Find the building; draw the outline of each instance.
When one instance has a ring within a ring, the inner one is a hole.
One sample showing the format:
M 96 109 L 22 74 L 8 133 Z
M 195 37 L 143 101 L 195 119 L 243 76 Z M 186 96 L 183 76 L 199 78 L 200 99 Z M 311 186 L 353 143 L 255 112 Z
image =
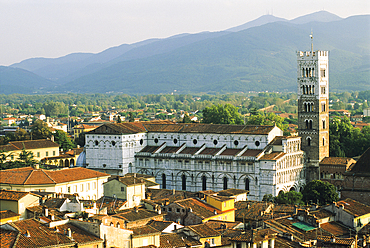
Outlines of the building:
M 14 190 L 26 192 L 36 191 L 45 192 L 65 193 L 70 194 L 78 194 L 79 199 L 98 199 L 103 196 L 103 183 L 107 181 L 110 175 L 105 173 L 78 167 L 74 168 L 67 168 L 59 170 L 51 170 L 37 169 L 30 167 L 22 167 L 24 168 L 9 169 L 0 171 L 0 189 Z
M 0 225 L 4 224 L 8 222 L 18 221 L 20 217 L 20 214 L 18 214 L 10 210 L 1 210 L 0 213 Z
M 321 161 L 319 165 L 320 167 L 320 180 L 329 182 L 330 183 L 336 186 L 338 190 L 342 188 L 344 185 L 344 176 L 346 172 L 350 167 L 352 165 L 357 162 L 355 160 L 351 158 L 339 157 L 326 157 Z
M 18 214 L 20 219 L 26 219 L 27 217 L 26 208 L 39 205 L 39 201 L 40 197 L 32 193 L 28 192 L 13 191 L 7 190 L 0 190 L 0 211 L 9 210 L 17 214 Z
M 78 138 L 81 133 L 86 133 L 93 130 L 98 127 L 100 126 L 98 125 L 90 125 L 82 123 L 83 124 L 79 124 L 73 127 L 73 135 L 74 139 Z
M 52 140 L 44 139 L 38 140 L 32 140 L 16 141 L 12 141 L 5 145 L 0 146 L 0 151 L 4 151 L 8 161 L 14 161 L 18 159 L 20 153 L 22 153 L 23 149 L 29 152 L 33 152 L 33 159 L 39 161 L 46 158 L 55 156 L 59 156 L 59 145 Z
M 260 200 L 266 194 L 276 195 L 281 191 L 298 190 L 305 184 L 304 159 L 304 154 L 301 148 L 301 137 L 290 137 L 282 136 L 282 131 L 276 126 L 217 125 L 196 123 L 188 124 L 167 122 L 163 123 L 137 122 L 135 123 L 126 123 L 106 124 L 86 134 L 86 167 L 97 170 L 117 175 L 122 175 L 128 172 L 135 172 L 154 176 L 162 188 L 193 191 L 208 190 L 220 191 L 230 188 L 242 189 L 250 191 L 249 198 Z
M 306 177 L 307 181 L 319 179 L 319 162 L 324 158 L 329 156 L 329 74 L 329 67 L 328 51 L 314 51 L 312 47 L 311 51 L 302 52 L 302 51 L 297 52 L 297 70 L 298 92 L 298 132 L 302 139 L 302 149 L 305 153 L 306 161 Z
M 348 169 L 344 175 L 343 186 L 340 191 L 342 198 L 350 198 L 365 204 L 370 205 L 370 168 L 369 164 L 370 158 L 370 148 L 368 148 L 355 164 L 354 164 Z

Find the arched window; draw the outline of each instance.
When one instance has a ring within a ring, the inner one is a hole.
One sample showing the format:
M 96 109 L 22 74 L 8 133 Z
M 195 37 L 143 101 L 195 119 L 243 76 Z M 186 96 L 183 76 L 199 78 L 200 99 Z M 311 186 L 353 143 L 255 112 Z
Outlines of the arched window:
M 325 138 L 323 136 L 322 141 L 322 145 L 325 146 Z
M 227 186 L 228 182 L 228 178 L 226 177 L 224 177 L 223 180 L 223 188 L 225 191 L 228 187 L 228 184 Z
M 313 121 L 311 120 L 309 120 L 309 129 L 312 129 L 312 125 Z
M 206 190 L 206 185 L 207 181 L 206 183 L 207 179 L 205 175 L 203 175 L 202 178 L 202 190 Z
M 182 178 L 182 190 L 186 190 L 186 177 L 183 173 Z
M 163 172 L 162 177 L 162 189 L 166 189 L 166 176 Z
M 322 120 L 322 128 L 325 129 L 326 128 L 326 124 L 325 120 Z
M 119 228 L 120 228 L 120 224 L 121 223 L 117 222 L 116 227 Z
M 311 138 L 309 136 L 307 139 L 307 146 L 311 146 Z
M 249 192 L 249 185 L 250 183 L 249 178 L 246 178 L 245 181 L 245 190 L 248 190 Z

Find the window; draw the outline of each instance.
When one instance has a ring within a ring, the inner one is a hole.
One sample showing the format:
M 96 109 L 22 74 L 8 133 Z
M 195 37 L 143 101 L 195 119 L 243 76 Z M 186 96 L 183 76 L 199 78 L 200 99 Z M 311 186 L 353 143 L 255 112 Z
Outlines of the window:
M 197 144 L 197 140 L 195 138 L 193 141 L 193 144 Z
M 326 105 L 327 104 L 323 103 L 321 105 L 321 111 L 324 112 L 326 111 Z
M 168 212 L 172 212 L 172 208 L 170 206 L 168 209 Z
M 37 157 L 40 157 L 40 152 L 37 152 Z
M 53 150 L 53 156 L 57 155 L 56 154 L 55 150 L 54 152 Z
M 182 175 L 182 190 L 186 190 L 186 176 L 184 175 Z
M 166 189 L 166 175 L 164 174 L 162 174 L 162 189 Z
M 177 144 L 178 140 L 175 138 L 173 142 L 175 143 L 173 144 Z
M 90 189 L 90 183 L 87 183 L 87 191 L 91 190 Z
M 82 192 L 84 189 L 84 187 L 82 183 L 80 186 L 80 191 Z
M 259 141 L 255 141 L 255 145 L 258 147 L 260 144 L 260 142 Z
M 226 190 L 228 187 L 228 179 L 229 178 L 225 177 L 223 179 L 223 190 Z
M 248 190 L 249 192 L 249 185 L 250 183 L 248 178 L 246 178 L 245 181 L 245 190 Z
M 207 179 L 205 175 L 203 175 L 202 178 L 202 190 L 206 190 L 206 183 Z
M 93 182 L 93 190 L 97 189 L 96 188 L 96 182 Z
M 234 143 L 235 146 L 238 146 L 239 143 L 238 140 L 235 140 Z
M 326 94 L 326 87 L 321 87 L 321 94 Z
M 326 77 L 326 70 L 324 69 L 320 69 L 320 76 L 322 77 Z
M 322 145 L 325 146 L 325 138 L 323 136 L 322 141 Z
M 156 144 L 160 141 L 156 138 L 155 137 L 154 141 Z
M 68 193 L 72 192 L 71 191 L 70 187 L 68 187 L 67 190 Z
M 46 151 L 46 156 L 48 156 L 48 151 Z
M 324 120 L 322 120 L 322 128 L 325 129 L 326 127 L 326 121 Z
M 176 210 L 177 213 L 180 213 L 180 209 L 178 207 Z
M 213 140 L 214 145 L 217 145 L 218 143 L 218 141 L 217 140 Z
M 307 139 L 307 146 L 311 146 L 311 138 L 309 136 Z
M 77 185 L 75 185 L 74 188 L 74 193 L 78 192 L 77 191 Z
M 124 192 L 125 190 L 125 188 L 123 187 L 121 187 L 121 192 Z

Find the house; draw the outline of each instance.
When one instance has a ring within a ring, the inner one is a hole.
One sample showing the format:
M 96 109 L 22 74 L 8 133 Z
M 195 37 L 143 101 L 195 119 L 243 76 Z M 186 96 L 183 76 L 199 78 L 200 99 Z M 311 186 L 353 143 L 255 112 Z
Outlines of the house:
M 51 170 L 37 169 L 30 167 L 22 167 L 24 168 L 9 169 L 0 171 L 0 189 L 15 190 L 27 192 L 34 191 L 49 192 L 73 194 L 78 194 L 79 199 L 98 199 L 103 196 L 103 183 L 107 181 L 109 174 L 104 173 L 79 167 L 71 168 L 66 168 L 58 170 Z
M 47 227 L 37 220 L 31 219 L 30 219 L 7 223 L 1 226 L 0 225 L 1 237 L 1 247 L 4 248 L 10 247 L 14 248 L 35 247 L 56 247 L 60 248 L 69 247 L 103 248 L 103 240 L 69 223 L 64 224 L 51 227 Z
M 153 227 L 152 226 L 144 225 L 145 226 L 140 226 L 133 228 L 129 228 L 133 231 L 132 238 L 132 247 L 140 247 L 153 246 L 158 247 L 160 244 L 160 238 L 161 232 Z
M 329 182 L 330 183 L 334 185 L 339 189 L 343 187 L 344 185 L 344 175 L 346 171 L 350 168 L 350 166 L 357 162 L 353 159 L 351 158 L 339 157 L 326 157 L 321 161 L 319 165 L 320 171 L 320 180 Z
M 235 220 L 238 221 L 245 223 L 249 226 L 255 228 L 262 226 L 264 221 L 272 218 L 274 210 L 274 206 L 271 202 L 251 201 L 240 201 L 235 203 Z M 279 215 L 275 215 L 276 218 Z
M 14 123 L 16 123 L 17 119 L 18 118 L 10 117 L 5 117 L 7 118 L 3 118 L 1 122 L 2 122 L 2 125 L 9 126 L 10 126 Z
M 361 203 L 349 198 L 336 202 L 324 207 L 328 211 L 329 211 L 335 215 L 335 220 L 340 222 L 350 228 L 354 229 L 355 231 L 359 231 L 370 222 L 370 206 Z
M 8 190 L 0 190 L 0 211 L 9 210 L 10 210 L 15 213 L 20 215 L 19 218 L 22 219 L 26 219 L 27 217 L 26 208 L 29 207 L 39 205 L 39 201 L 40 197 L 34 194 L 29 192 L 25 192 Z
M 4 224 L 8 222 L 18 221 L 20 217 L 20 214 L 18 214 L 10 210 L 4 210 L 0 211 L 0 225 Z
M 176 201 L 162 207 L 163 213 L 166 213 L 166 219 L 179 223 L 186 226 L 189 225 L 199 224 L 206 221 L 211 220 L 220 220 L 233 221 L 234 213 L 233 214 L 234 208 L 222 210 L 216 207 L 195 198 L 190 198 L 182 200 Z
M 176 233 L 181 233 L 194 239 L 202 243 L 202 246 L 205 247 L 219 246 L 222 244 L 221 239 L 221 234 L 213 229 L 207 225 L 203 223 L 202 224 L 187 226 L 183 228 L 176 230 Z
M 127 200 L 127 207 L 130 208 L 139 205 L 142 199 L 145 199 L 145 184 L 147 183 L 152 185 L 156 184 L 151 181 L 147 180 L 142 177 L 136 177 L 136 174 L 132 174 L 121 177 L 119 176 L 113 176 L 109 178 L 107 182 L 104 183 L 104 195 L 109 197 L 123 199 Z
M 74 148 L 70 150 L 65 152 L 61 152 L 58 156 L 46 157 L 42 159 L 40 161 L 43 166 L 47 168 L 49 167 L 54 168 L 72 167 L 76 166 L 76 163 L 79 156 L 83 151 L 83 148 Z
M 134 207 L 136 208 L 127 209 L 120 211 L 116 214 L 108 216 L 104 216 L 101 220 L 103 225 L 117 227 L 126 229 L 130 229 L 145 225 L 149 222 L 153 220 L 159 221 L 163 221 L 164 216 L 159 209 L 159 211 L 146 210 L 142 208 Z
M 343 186 L 340 191 L 342 199 L 350 198 L 365 204 L 370 205 L 370 168 L 369 164 L 370 158 L 370 148 L 368 148 L 358 160 L 358 161 L 349 168 L 344 175 L 344 181 Z
M 78 138 L 81 133 L 86 133 L 93 130 L 101 125 L 88 125 L 83 123 L 81 124 L 75 125 L 73 128 L 73 135 L 74 139 Z
M 275 245 L 275 240 L 277 236 L 278 232 L 277 232 L 270 228 L 260 229 L 244 230 L 234 229 L 228 230 L 224 233 L 223 237 L 228 239 L 231 243 L 228 247 L 232 248 L 233 247 L 251 247 L 255 248 L 259 247 L 268 248 L 266 247 L 272 248 L 276 247 L 281 248 L 280 246 Z
M 7 157 L 7 161 L 14 161 L 18 159 L 19 155 L 23 149 L 29 152 L 33 152 L 33 159 L 39 161 L 44 158 L 55 156 L 59 156 L 59 145 L 52 140 L 44 139 L 39 140 L 32 140 L 16 141 L 12 141 L 5 145 L 0 146 L 0 150 L 4 151 Z

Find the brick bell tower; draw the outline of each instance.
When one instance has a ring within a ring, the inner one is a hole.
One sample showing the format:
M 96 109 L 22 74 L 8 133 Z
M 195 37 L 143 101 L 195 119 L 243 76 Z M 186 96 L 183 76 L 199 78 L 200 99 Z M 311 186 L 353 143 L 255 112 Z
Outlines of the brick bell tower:
M 305 151 L 306 177 L 307 183 L 313 180 L 319 179 L 319 162 L 324 158 L 329 156 L 329 96 L 328 51 L 313 50 L 312 37 L 311 33 L 311 51 L 297 51 L 297 70 L 298 92 L 298 130 L 299 134 L 302 138 L 302 150 Z

